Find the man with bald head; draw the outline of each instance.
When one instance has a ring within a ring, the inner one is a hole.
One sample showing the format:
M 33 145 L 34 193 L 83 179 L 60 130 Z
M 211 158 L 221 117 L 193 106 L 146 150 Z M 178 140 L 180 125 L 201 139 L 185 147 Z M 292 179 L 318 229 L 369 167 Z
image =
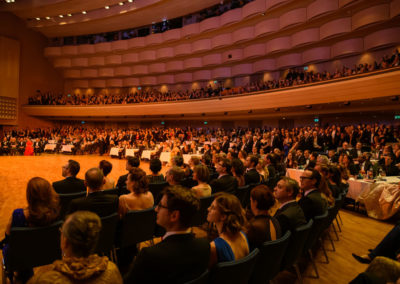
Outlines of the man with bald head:
M 68 212 L 71 213 L 81 210 L 85 210 L 90 211 L 95 213 L 101 217 L 107 216 L 117 212 L 118 208 L 118 202 L 119 200 L 117 195 L 113 195 L 107 194 L 103 191 L 101 189 L 105 181 L 102 171 L 98 168 L 92 168 L 87 171 L 85 175 L 85 179 L 84 183 L 87 188 L 87 196 L 85 197 L 75 199 L 71 201 Z

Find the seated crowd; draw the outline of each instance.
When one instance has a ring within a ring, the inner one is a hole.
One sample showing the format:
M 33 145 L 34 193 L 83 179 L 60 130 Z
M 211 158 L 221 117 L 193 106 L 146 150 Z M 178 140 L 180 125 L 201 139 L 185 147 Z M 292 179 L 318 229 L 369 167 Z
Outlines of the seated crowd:
M 137 139 L 140 135 L 166 137 L 184 140 L 188 138 L 217 139 L 211 144 L 204 144 L 203 157 L 192 157 L 188 164 L 184 163 L 181 150 L 175 150 L 165 175 L 160 175 L 161 163 L 156 156 L 150 160 L 151 174 L 147 175 L 140 167 L 140 157 L 128 157 L 126 163 L 127 173 L 118 178 L 116 191 L 108 189 L 113 182 L 105 178 L 112 168 L 112 163 L 102 160 L 97 167 L 91 168 L 85 174 L 85 181 L 76 177 L 80 169 L 79 162 L 72 160 L 62 166 L 62 174 L 65 179 L 52 183 L 38 177 L 30 180 L 27 187 L 27 208 L 13 210 L 2 244 L 6 267 L 12 228 L 18 227 L 40 227 L 49 225 L 63 216 L 67 216 L 62 229 L 61 246 L 63 258 L 35 273 L 29 283 L 50 283 L 50 279 L 61 279 L 66 283 L 75 283 L 79 277 L 80 283 L 122 283 L 121 270 L 125 283 L 183 283 L 199 276 L 208 268 L 212 269 L 217 263 L 241 259 L 265 242 L 278 239 L 288 231 L 293 231 L 315 217 L 324 214 L 329 206 L 334 206 L 335 199 L 346 194 L 348 177 L 359 173 L 351 173 L 353 168 L 370 171 L 363 156 L 371 147 L 378 150 L 381 166 L 388 174 L 399 168 L 392 162 L 398 159 L 393 152 L 399 153 L 398 143 L 393 147 L 384 143 L 398 140 L 398 130 L 390 126 L 348 126 L 344 128 L 332 126 L 325 129 L 319 127 L 265 132 L 240 129 L 227 131 L 220 129 L 202 134 L 193 129 L 162 130 L 158 129 L 124 133 L 124 137 L 132 136 Z M 129 211 L 150 209 L 154 206 L 157 215 L 156 223 L 165 230 L 162 240 L 153 246 L 143 248 L 138 252 L 134 249 L 125 253 L 125 257 L 118 260 L 118 268 L 105 256 L 101 257 L 94 253 L 101 225 L 100 219 L 115 213 L 122 219 Z M 192 221 L 200 207 L 200 199 L 212 195 L 214 199 L 208 209 L 206 233 L 209 239 L 196 238 L 191 229 Z M 285 152 L 289 154 L 305 168 L 300 177 L 300 185 L 296 180 L 286 177 Z M 84 193 L 82 197 L 72 200 L 65 212 L 60 212 L 59 202 L 66 193 Z M 15 272 L 15 277 L 26 282 L 33 274 L 32 270 Z M 159 194 L 152 190 L 153 184 L 164 184 L 164 188 Z M 239 186 L 249 186 L 249 195 L 243 198 Z M 53 133 L 52 129 L 28 133 Z M 328 152 L 338 145 L 342 146 L 338 151 Z M 293 133 L 300 140 L 290 141 Z M 350 163 L 351 159 L 359 161 L 357 165 Z M 349 144 L 355 143 L 355 148 L 349 149 Z M 73 271 L 78 267 L 85 271 Z M 320 140 L 326 133 L 327 139 Z M 371 259 L 373 255 L 361 259 Z M 365 137 L 367 143 L 361 144 Z M 65 130 L 58 130 L 58 134 Z
M 92 105 L 125 104 L 148 103 L 210 98 L 217 97 L 256 92 L 266 90 L 270 90 L 336 79 L 355 75 L 399 66 L 400 62 L 400 56 L 397 48 L 391 56 L 385 55 L 379 62 L 375 61 L 374 64 L 360 64 L 350 68 L 344 66 L 341 70 L 337 68 L 333 74 L 327 71 L 323 72 L 319 72 L 291 69 L 285 77 L 275 80 L 253 82 L 244 86 L 228 88 L 224 88 L 221 84 L 217 84 L 214 88 L 210 85 L 204 88 L 189 90 L 172 91 L 162 92 L 154 88 L 141 88 L 133 93 L 128 90 L 116 93 L 104 93 L 100 90 L 92 94 L 65 94 L 61 93 L 57 94 L 49 92 L 43 93 L 39 91 L 27 101 L 29 105 Z

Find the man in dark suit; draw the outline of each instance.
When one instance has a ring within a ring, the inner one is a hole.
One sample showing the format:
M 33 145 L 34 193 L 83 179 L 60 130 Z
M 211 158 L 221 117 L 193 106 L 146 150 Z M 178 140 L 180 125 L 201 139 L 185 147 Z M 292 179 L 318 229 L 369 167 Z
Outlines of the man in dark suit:
M 132 168 L 139 167 L 140 163 L 140 161 L 138 157 L 136 157 L 128 156 L 127 159 L 126 166 L 126 170 L 129 172 Z M 126 189 L 126 182 L 128 175 L 129 174 L 125 174 L 125 175 L 120 176 L 117 182 L 117 186 L 116 187 L 121 190 Z
M 161 200 L 156 208 L 157 216 L 157 224 L 166 229 L 166 233 L 162 241 L 154 246 L 145 248 L 140 251 L 128 273 L 124 276 L 124 283 L 185 283 L 200 276 L 208 268 L 210 257 L 210 247 L 209 242 L 205 239 L 195 238 L 190 231 L 191 221 L 199 208 L 199 201 L 192 192 L 180 186 L 170 186 L 165 189 Z
M 246 173 L 244 174 L 245 182 L 246 185 L 260 183 L 260 174 L 257 172 L 256 167 L 258 163 L 258 159 L 257 156 L 253 155 L 250 155 L 246 158 L 245 163 L 246 168 Z
M 81 210 L 85 210 L 90 211 L 96 213 L 99 217 L 103 217 L 108 216 L 118 211 L 118 205 L 119 199 L 117 195 L 106 194 L 101 188 L 105 181 L 102 171 L 98 168 L 91 168 L 86 172 L 85 177 L 85 184 L 88 189 L 87 191 L 88 193 L 86 197 L 78 198 L 71 201 L 68 212 L 71 213 Z
M 277 184 L 274 190 L 274 196 L 277 201 L 281 204 L 279 209 L 276 212 L 274 216 L 279 222 L 281 227 L 282 235 L 288 230 L 294 231 L 298 227 L 306 224 L 306 220 L 303 212 L 300 206 L 296 201 L 296 197 L 299 191 L 299 186 L 296 180 L 287 177 L 283 177 Z
M 301 185 L 300 185 L 302 192 L 303 197 L 298 202 L 303 211 L 307 221 L 314 218 L 315 216 L 322 215 L 327 209 L 327 204 L 326 200 L 322 197 L 320 192 L 318 189 L 321 179 L 320 173 L 316 170 L 305 170 L 302 174 L 300 178 Z
M 77 161 L 71 160 L 69 160 L 67 164 L 63 166 L 62 167 L 62 176 L 66 178 L 65 179 L 60 181 L 54 182 L 53 183 L 53 187 L 55 191 L 59 194 L 64 194 L 75 193 L 79 192 L 86 191 L 86 187 L 83 180 L 76 178 L 76 175 L 79 173 L 80 169 L 80 165 Z
M 229 193 L 234 194 L 238 186 L 238 184 L 237 179 L 230 174 L 231 172 L 231 163 L 229 159 L 224 158 L 219 161 L 215 164 L 216 168 L 216 172 L 219 174 L 218 178 L 211 181 L 210 184 L 212 191 L 213 194 L 219 192 L 225 192 Z
M 360 159 L 361 156 L 362 158 L 362 144 L 361 142 L 357 142 L 355 148 L 352 148 L 350 151 L 350 156 L 354 159 L 352 160 L 356 160 L 356 161 Z
M 386 176 L 395 176 L 399 175 L 400 171 L 398 167 L 396 166 L 395 162 L 395 158 L 394 154 L 385 154 L 384 156 L 385 162 L 383 167 L 382 167 L 386 174 Z
M 230 142 L 228 136 L 224 136 L 223 138 L 223 142 L 221 148 L 222 151 L 227 154 L 229 149 Z

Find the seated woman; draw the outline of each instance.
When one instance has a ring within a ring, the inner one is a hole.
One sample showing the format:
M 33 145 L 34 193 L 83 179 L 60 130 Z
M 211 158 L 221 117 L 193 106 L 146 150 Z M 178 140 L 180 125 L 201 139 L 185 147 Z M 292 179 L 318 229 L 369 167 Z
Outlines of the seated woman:
M 209 179 L 209 171 L 207 166 L 201 164 L 194 166 L 193 176 L 193 180 L 198 182 L 197 186 L 192 187 L 192 189 L 197 197 L 199 198 L 209 196 L 211 195 L 211 187 L 208 183 Z
M 14 210 L 6 227 L 5 238 L 1 243 L 4 244 L 3 251 L 3 255 L 5 262 L 6 267 L 7 265 L 7 259 L 9 246 L 8 245 L 8 241 L 10 237 L 11 228 L 20 227 L 37 227 L 48 226 L 57 220 L 59 213 L 59 199 L 57 194 L 49 182 L 41 177 L 35 177 L 29 180 L 26 191 L 26 197 L 28 205 L 26 208 L 19 208 Z M 18 272 L 19 279 L 23 282 L 30 278 L 33 272 L 32 270 L 26 270 L 28 271 Z
M 61 247 L 63 259 L 54 261 L 53 264 L 41 267 L 30 280 L 28 284 L 45 283 L 83 283 L 87 284 L 92 283 L 123 283 L 121 275 L 116 265 L 109 260 L 107 256 L 99 256 L 93 253 L 98 241 L 101 229 L 101 220 L 96 214 L 88 211 L 78 211 L 68 216 L 61 229 Z
M 270 208 L 275 204 L 275 199 L 271 190 L 267 186 L 263 185 L 259 185 L 252 189 L 250 195 L 251 212 L 254 216 L 246 227 L 246 231 L 249 242 L 252 247 L 257 247 L 261 246 L 264 242 L 268 241 L 275 240 L 281 237 L 281 230 L 280 225 L 278 221 L 275 217 L 271 217 L 269 213 Z
M 219 262 L 223 262 L 241 259 L 249 254 L 249 245 L 245 234 L 243 230 L 246 220 L 245 213 L 238 198 L 233 195 L 225 193 L 218 193 L 210 207 L 208 209 L 207 221 L 214 224 L 219 236 L 210 243 L 210 266 L 212 266 Z
M 165 182 L 165 178 L 164 178 L 163 174 L 159 174 L 162 168 L 162 164 L 160 160 L 158 158 L 154 158 L 150 160 L 150 168 L 151 174 L 146 176 L 149 183 L 160 183 Z
M 328 169 L 328 186 L 330 187 L 332 194 L 337 199 L 342 192 L 342 188 L 340 187 L 341 181 L 341 175 L 339 169 L 335 166 L 330 166 Z
M 154 201 L 152 193 L 148 189 L 148 183 L 145 172 L 139 168 L 134 168 L 129 172 L 128 177 L 126 182 L 127 188 L 131 193 L 119 196 L 119 207 L 118 212 L 121 218 L 129 211 L 134 210 L 142 210 L 150 208 L 154 205 Z
M 245 181 L 244 176 L 245 168 L 243 163 L 240 159 L 236 158 L 234 158 L 231 163 L 232 167 L 231 168 L 232 175 L 237 179 L 238 183 L 238 187 L 241 187 L 245 185 Z
M 101 160 L 99 166 L 100 170 L 102 170 L 104 176 L 105 182 L 102 187 L 102 191 L 103 190 L 113 189 L 115 186 L 115 181 L 112 179 L 106 176 L 110 173 L 112 169 L 112 165 L 109 161 L 103 160 Z

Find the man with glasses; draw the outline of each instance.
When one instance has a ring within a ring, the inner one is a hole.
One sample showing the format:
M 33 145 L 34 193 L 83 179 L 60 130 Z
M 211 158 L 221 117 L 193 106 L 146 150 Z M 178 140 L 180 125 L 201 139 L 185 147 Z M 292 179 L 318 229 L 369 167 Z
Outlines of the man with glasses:
M 322 215 L 327 209 L 327 204 L 326 200 L 322 197 L 320 192 L 318 189 L 321 179 L 320 173 L 316 170 L 305 170 L 302 174 L 300 178 L 300 187 L 302 191 L 302 198 L 298 202 L 303 211 L 307 221 L 315 217 L 315 216 Z
M 207 269 L 210 258 L 210 247 L 209 242 L 205 239 L 196 239 L 190 230 L 191 223 L 194 216 L 199 209 L 199 199 L 195 196 L 193 192 L 181 186 L 169 186 L 163 192 L 163 196 L 156 208 L 157 216 L 157 224 L 166 229 L 166 233 L 163 237 L 161 242 L 151 247 L 143 248 L 138 255 L 133 264 L 130 270 L 124 278 L 124 283 L 184 283 L 198 277 Z
M 80 165 L 77 161 L 71 160 L 69 160 L 68 163 L 62 166 L 62 175 L 66 179 L 55 182 L 53 182 L 53 187 L 55 191 L 59 194 L 65 194 L 82 192 L 86 191 L 86 187 L 83 180 L 76 178 L 76 175 L 79 173 L 80 169 Z
M 226 158 L 221 158 L 223 159 L 220 159 L 215 163 L 216 171 L 219 175 L 218 178 L 211 181 L 210 184 L 212 191 L 213 194 L 219 192 L 225 192 L 229 193 L 234 194 L 238 186 L 238 182 L 236 178 L 231 175 L 231 162 L 230 160 Z

